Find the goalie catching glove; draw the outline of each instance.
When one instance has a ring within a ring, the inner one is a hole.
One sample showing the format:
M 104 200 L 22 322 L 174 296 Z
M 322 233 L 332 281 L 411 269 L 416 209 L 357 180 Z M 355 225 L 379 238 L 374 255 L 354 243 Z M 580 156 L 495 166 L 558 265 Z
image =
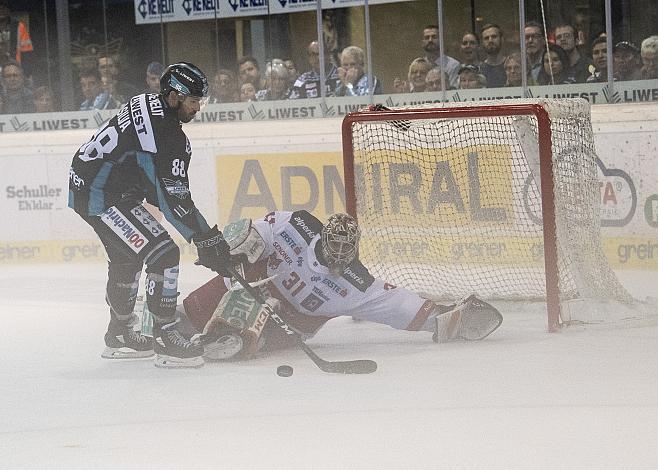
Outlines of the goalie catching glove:
M 231 265 L 231 259 L 230 248 L 223 236 L 215 225 L 210 231 L 193 237 L 193 241 L 197 249 L 198 257 L 196 264 L 200 264 L 225 277 L 229 277 L 230 275 L 226 268 Z

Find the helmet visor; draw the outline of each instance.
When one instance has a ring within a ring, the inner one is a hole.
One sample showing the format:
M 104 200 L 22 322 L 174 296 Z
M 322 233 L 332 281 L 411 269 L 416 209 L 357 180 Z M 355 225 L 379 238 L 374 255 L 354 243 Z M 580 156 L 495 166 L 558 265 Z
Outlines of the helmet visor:
M 199 105 L 199 110 L 203 109 L 208 102 L 209 98 L 208 96 L 202 97 L 195 96 L 178 93 L 178 95 L 181 100 L 182 101 L 186 100 L 190 103 L 198 103 Z

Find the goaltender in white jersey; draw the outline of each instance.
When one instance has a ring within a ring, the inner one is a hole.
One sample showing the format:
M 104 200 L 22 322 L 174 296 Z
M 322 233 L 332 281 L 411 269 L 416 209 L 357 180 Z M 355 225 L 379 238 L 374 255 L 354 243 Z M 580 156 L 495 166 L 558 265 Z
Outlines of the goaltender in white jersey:
M 223 232 L 235 260 L 242 260 L 248 280 L 269 279 L 260 285 L 270 299 L 265 307 L 258 305 L 243 289 L 231 289 L 230 279 L 217 278 L 191 294 L 184 302 L 185 313 L 196 328 L 218 340 L 211 346 L 206 345 L 206 359 L 225 359 L 237 356 L 247 357 L 262 349 L 275 349 L 285 345 L 286 337 L 275 325 L 267 325 L 268 312 L 273 309 L 305 338 L 309 338 L 329 319 L 339 316 L 350 316 L 356 319 L 385 324 L 397 329 L 434 332 L 436 342 L 458 339 L 482 339 L 494 331 L 502 323 L 502 316 L 490 305 L 472 296 L 459 303 L 447 306 L 434 303 L 405 288 L 393 285 L 372 276 L 358 258 L 360 232 L 356 219 L 346 214 L 333 214 L 325 224 L 306 211 L 286 212 L 271 212 L 259 220 L 243 219 L 228 225 Z

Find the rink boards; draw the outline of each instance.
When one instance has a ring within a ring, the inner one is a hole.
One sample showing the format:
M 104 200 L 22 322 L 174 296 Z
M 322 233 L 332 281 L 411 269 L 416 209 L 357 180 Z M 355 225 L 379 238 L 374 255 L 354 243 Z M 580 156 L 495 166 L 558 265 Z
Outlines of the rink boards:
M 252 123 L 193 124 L 186 127 L 194 152 L 189 176 L 194 200 L 211 224 L 217 222 L 220 226 L 237 217 L 260 217 L 272 209 L 294 210 L 306 209 L 321 217 L 345 209 L 340 129 L 341 119 L 311 119 L 303 121 L 273 121 Z M 0 263 L 77 262 L 104 261 L 104 253 L 92 230 L 67 207 L 68 183 L 66 177 L 73 152 L 91 135 L 88 130 L 59 131 L 4 134 L 0 144 L 3 166 L 0 205 L 3 221 L 0 231 Z M 600 159 L 599 176 L 601 192 L 604 250 L 614 268 L 658 270 L 658 165 L 657 156 L 658 104 L 593 106 L 593 123 L 597 153 Z M 465 263 L 506 264 L 518 262 L 519 258 L 511 247 L 526 243 L 531 252 L 538 252 L 538 238 L 511 240 L 502 235 L 485 243 L 468 240 L 451 241 L 432 240 Z M 377 247 L 394 255 L 398 250 L 407 250 L 412 254 L 428 239 L 426 234 L 395 246 Z M 174 235 L 180 243 L 184 258 L 193 259 L 195 251 Z M 418 264 L 423 262 L 422 252 L 417 258 Z

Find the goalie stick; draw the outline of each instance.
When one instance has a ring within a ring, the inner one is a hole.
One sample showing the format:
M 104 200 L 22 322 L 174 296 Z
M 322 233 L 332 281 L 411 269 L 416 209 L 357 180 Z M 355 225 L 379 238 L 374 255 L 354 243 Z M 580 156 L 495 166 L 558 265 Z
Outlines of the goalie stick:
M 375 372 L 377 369 L 377 362 L 370 360 L 332 361 L 328 361 L 321 358 L 304 342 L 302 338 L 296 331 L 292 330 L 289 326 L 277 313 L 272 311 L 269 317 L 288 335 L 295 339 L 296 343 L 317 366 L 324 372 L 331 373 L 354 374 L 366 374 Z M 259 304 L 266 305 L 265 300 L 259 290 L 253 287 L 238 273 L 234 267 L 230 266 L 226 269 L 244 288 Z

